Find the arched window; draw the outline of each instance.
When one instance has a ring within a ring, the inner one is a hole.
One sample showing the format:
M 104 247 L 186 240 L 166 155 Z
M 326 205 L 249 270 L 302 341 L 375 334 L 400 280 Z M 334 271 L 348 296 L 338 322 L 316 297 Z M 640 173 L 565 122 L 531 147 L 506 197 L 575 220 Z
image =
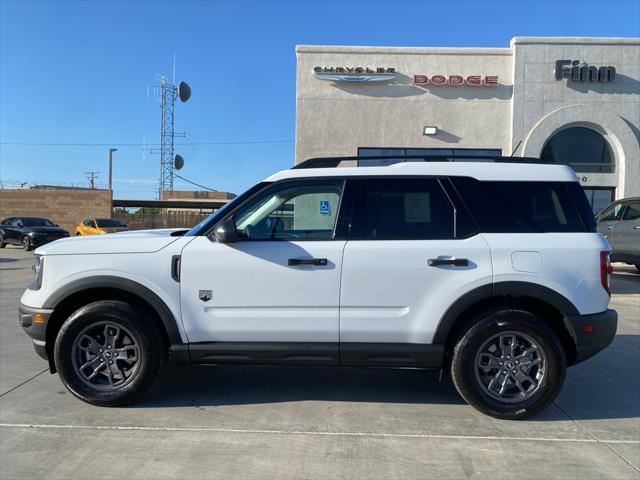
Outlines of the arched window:
M 567 164 L 577 172 L 584 173 L 614 173 L 614 156 L 606 139 L 599 133 L 589 128 L 583 127 L 571 127 L 554 134 L 547 142 L 542 151 L 541 158 L 551 163 Z

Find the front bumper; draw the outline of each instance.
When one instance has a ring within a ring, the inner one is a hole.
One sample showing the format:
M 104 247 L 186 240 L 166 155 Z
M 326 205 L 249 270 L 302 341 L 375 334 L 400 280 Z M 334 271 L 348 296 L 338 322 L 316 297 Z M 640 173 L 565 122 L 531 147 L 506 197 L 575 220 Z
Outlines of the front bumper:
M 18 310 L 18 317 L 20 324 L 26 333 L 31 337 L 36 353 L 44 359 L 48 359 L 46 348 L 46 325 L 53 311 L 52 309 L 43 309 L 30 307 L 20 304 Z
M 579 363 L 593 356 L 611 344 L 615 336 L 618 320 L 618 316 L 615 310 L 609 309 L 604 312 L 590 315 L 584 315 L 568 317 L 569 322 L 572 328 L 572 335 L 576 344 L 577 355 L 574 364 Z

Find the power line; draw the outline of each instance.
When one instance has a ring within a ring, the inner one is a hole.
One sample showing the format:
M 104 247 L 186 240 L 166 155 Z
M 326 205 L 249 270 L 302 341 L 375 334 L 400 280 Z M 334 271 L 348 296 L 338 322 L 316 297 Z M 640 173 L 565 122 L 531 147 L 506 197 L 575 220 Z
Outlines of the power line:
M 175 173 L 174 172 L 174 176 L 179 178 L 189 183 L 199 187 L 213 192 L 217 192 L 217 190 L 207 187 L 187 179 Z
M 88 146 L 102 147 L 109 146 L 138 146 L 142 147 L 155 146 L 159 147 L 160 144 L 128 143 L 118 143 L 114 142 L 106 143 L 55 143 L 33 142 L 0 142 L 0 145 L 23 146 L 79 146 L 77 147 Z M 177 143 L 174 145 L 187 146 L 225 145 L 265 144 L 294 143 L 294 140 L 257 140 L 255 141 L 235 141 L 213 142 L 193 142 Z

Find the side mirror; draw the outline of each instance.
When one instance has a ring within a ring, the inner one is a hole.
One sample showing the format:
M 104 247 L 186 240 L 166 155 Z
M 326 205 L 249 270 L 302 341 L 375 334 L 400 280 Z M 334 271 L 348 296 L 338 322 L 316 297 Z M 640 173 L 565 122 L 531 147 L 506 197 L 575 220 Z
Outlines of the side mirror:
M 23 228 L 24 226 L 25 225 L 21 222 L 18 222 L 17 225 L 18 228 Z
M 217 224 L 214 230 L 214 236 L 215 240 L 219 243 L 234 243 L 238 240 L 238 236 L 237 232 L 233 218 L 229 217 L 222 221 Z

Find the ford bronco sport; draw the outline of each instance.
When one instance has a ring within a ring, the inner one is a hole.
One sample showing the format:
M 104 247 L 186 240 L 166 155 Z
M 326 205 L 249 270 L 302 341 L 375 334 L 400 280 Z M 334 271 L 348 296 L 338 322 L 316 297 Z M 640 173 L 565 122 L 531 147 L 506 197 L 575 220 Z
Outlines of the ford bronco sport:
M 312 159 L 265 179 L 188 231 L 143 231 L 59 240 L 36 250 L 35 279 L 22 296 L 18 317 L 37 350 L 73 395 L 89 403 L 108 406 L 134 402 L 150 389 L 169 356 L 178 364 L 283 364 L 448 369 L 461 396 L 478 410 L 499 418 L 518 419 L 532 415 L 550 405 L 562 387 L 567 366 L 582 362 L 610 344 L 616 332 L 617 313 L 609 308 L 609 243 L 597 232 L 590 207 L 573 171 L 568 166 L 536 164 L 536 159 L 493 158 L 491 162 L 470 162 L 428 158 L 389 158 L 386 166 L 366 166 L 373 158 Z M 358 162 L 358 166 L 342 166 L 342 161 Z

